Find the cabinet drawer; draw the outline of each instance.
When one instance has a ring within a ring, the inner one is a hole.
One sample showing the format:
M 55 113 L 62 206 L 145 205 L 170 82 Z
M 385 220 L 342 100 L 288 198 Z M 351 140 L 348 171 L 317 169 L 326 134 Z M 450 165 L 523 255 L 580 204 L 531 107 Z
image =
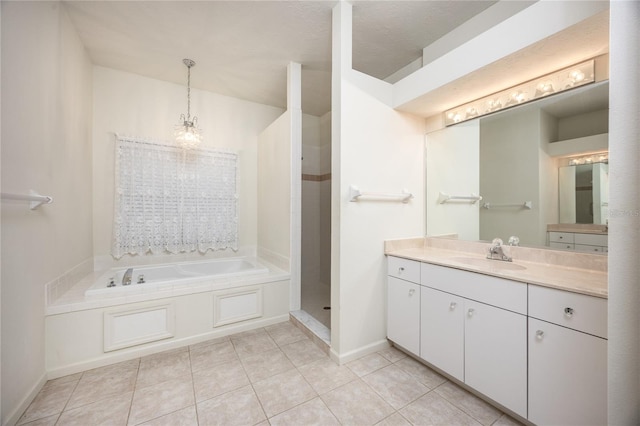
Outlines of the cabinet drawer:
M 607 338 L 607 299 L 600 298 L 533 285 L 529 285 L 529 316 L 600 337 Z
M 575 249 L 576 251 L 587 252 L 602 253 L 606 253 L 605 247 L 603 246 L 588 245 L 582 244 L 575 244 Z
M 567 243 L 573 244 L 575 242 L 574 239 L 574 233 L 564 232 L 549 232 L 549 238 L 550 242 L 554 242 Z
M 575 245 L 571 243 L 570 243 L 550 242 L 550 243 L 549 247 L 554 249 L 569 250 L 573 250 L 575 249 Z
M 421 280 L 422 285 L 501 308 L 526 315 L 527 311 L 527 284 L 491 276 L 430 264 L 422 263 Z
M 388 275 L 419 284 L 420 282 L 420 262 L 396 257 L 390 256 L 388 258 Z
M 576 245 L 581 244 L 581 245 L 604 246 L 608 245 L 608 235 L 592 234 L 586 234 L 576 233 L 574 237 L 574 241 Z

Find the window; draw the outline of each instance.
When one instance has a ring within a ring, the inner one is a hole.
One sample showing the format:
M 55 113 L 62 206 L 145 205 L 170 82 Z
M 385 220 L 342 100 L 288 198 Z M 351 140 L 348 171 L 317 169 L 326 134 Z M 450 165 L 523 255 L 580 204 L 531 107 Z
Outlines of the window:
M 138 254 L 167 252 L 172 253 L 213 250 L 230 248 L 237 250 L 238 239 L 237 186 L 237 154 L 218 150 L 197 149 L 185 151 L 174 146 L 160 144 L 138 139 L 119 137 L 116 144 L 115 169 L 116 180 L 115 191 L 114 232 L 112 255 L 117 259 L 126 254 Z

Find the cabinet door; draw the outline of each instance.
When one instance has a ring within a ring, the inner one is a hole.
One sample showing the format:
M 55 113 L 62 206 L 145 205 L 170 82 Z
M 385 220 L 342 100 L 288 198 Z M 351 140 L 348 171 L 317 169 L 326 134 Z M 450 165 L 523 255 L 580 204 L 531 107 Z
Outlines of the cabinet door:
M 420 286 L 394 277 L 388 277 L 387 301 L 387 337 L 396 344 L 417 355 L 419 354 L 420 322 Z
M 465 299 L 451 294 L 426 287 L 421 287 L 420 357 L 428 362 L 459 380 L 464 381 L 464 319 L 463 312 Z
M 607 425 L 607 340 L 534 319 L 529 317 L 529 420 L 538 425 Z
M 465 383 L 523 417 L 527 416 L 527 321 L 526 316 L 481 303 L 465 300 L 465 353 L 464 357 L 465 367 Z

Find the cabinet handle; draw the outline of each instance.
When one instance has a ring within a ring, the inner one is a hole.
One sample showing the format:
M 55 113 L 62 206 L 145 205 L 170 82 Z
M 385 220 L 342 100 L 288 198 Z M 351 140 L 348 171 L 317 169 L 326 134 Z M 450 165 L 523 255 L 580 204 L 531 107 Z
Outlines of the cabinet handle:
M 410 297 L 414 295 L 415 291 L 415 289 L 410 289 L 409 291 L 409 295 Z
M 450 310 L 455 310 L 455 309 L 457 305 L 457 303 L 455 302 L 451 302 L 450 305 Z
M 471 317 L 474 315 L 475 310 L 473 309 L 469 309 L 468 312 L 468 316 Z
M 567 307 L 564 310 L 564 314 L 566 318 L 572 318 L 574 312 L 573 308 Z
M 398 270 L 399 274 L 403 272 L 405 269 L 404 267 L 399 267 Z
M 536 333 L 536 339 L 539 340 L 543 340 L 544 336 L 544 331 L 540 330 L 537 330 Z
M 563 238 L 563 236 L 559 236 L 559 239 L 562 240 Z

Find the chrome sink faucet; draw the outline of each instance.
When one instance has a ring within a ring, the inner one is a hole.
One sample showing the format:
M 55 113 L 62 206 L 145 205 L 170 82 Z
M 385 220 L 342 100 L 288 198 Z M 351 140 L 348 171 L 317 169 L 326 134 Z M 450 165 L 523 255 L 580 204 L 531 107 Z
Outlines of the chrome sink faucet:
M 133 268 L 128 268 L 124 275 L 123 274 L 122 284 L 123 286 L 128 285 L 130 285 L 132 281 Z
M 487 259 L 495 260 L 499 260 L 503 261 L 512 262 L 512 257 L 506 254 L 504 250 L 503 241 L 499 238 L 495 238 L 492 243 L 488 250 Z

